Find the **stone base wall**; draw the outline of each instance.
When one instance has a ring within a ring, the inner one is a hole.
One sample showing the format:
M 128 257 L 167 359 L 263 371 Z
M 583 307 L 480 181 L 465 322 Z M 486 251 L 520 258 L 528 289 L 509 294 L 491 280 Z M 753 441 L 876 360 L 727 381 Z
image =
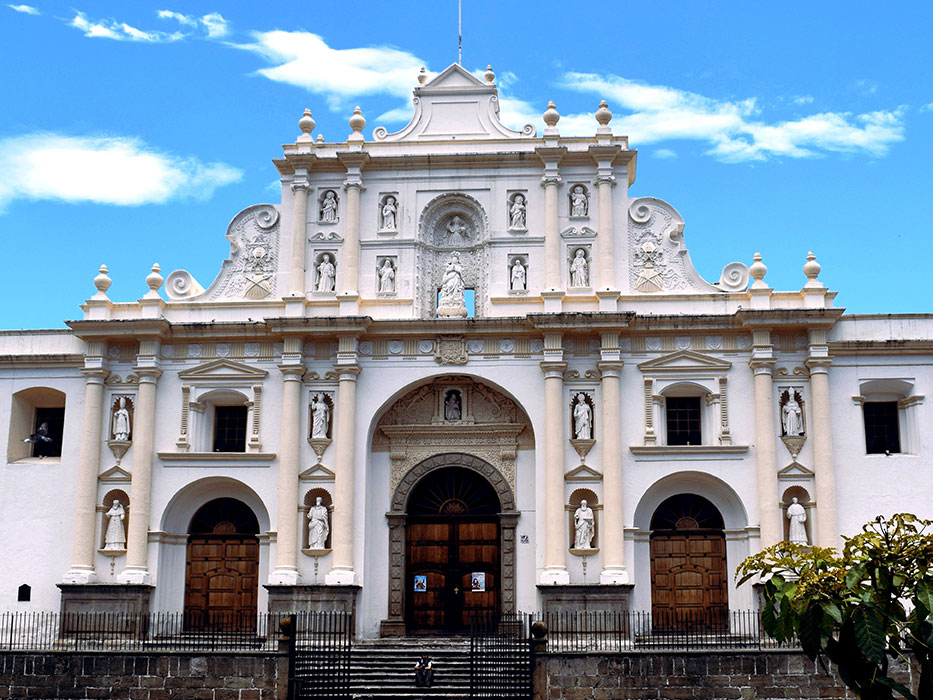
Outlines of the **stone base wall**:
M 169 700 L 175 698 L 189 700 L 286 700 L 289 661 L 286 654 L 225 653 L 212 655 L 189 653 L 163 654 L 31 652 L 5 652 L 0 655 L 0 698 L 39 698 L 45 700 L 88 698 L 103 698 L 117 700 Z
M 763 700 L 793 698 L 809 699 L 824 698 L 852 698 L 831 665 L 828 672 L 799 652 L 761 652 L 732 651 L 720 653 L 698 652 L 615 654 L 556 654 L 539 657 L 535 669 L 535 700 Z M 898 670 L 898 680 L 906 685 L 910 682 L 909 670 L 904 666 Z

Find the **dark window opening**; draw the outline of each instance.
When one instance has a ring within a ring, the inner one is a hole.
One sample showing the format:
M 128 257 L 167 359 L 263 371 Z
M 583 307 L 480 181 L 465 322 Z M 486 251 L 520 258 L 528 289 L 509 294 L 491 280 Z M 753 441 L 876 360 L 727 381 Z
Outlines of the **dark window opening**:
M 900 453 L 898 413 L 898 406 L 896 401 L 889 402 L 868 402 L 864 404 L 863 411 L 866 440 L 866 453 L 871 454 Z
M 18 591 L 17 602 L 29 602 L 31 599 L 31 588 L 28 584 L 24 584 L 18 587 Z
M 247 416 L 248 410 L 246 406 L 216 406 L 214 420 L 214 441 L 213 452 L 246 452 L 246 438 Z
M 701 416 L 700 397 L 667 397 L 666 401 L 667 445 L 702 445 L 701 428 Z
M 36 416 L 33 434 L 38 440 L 32 444 L 32 457 L 60 457 L 62 453 L 62 443 L 65 407 L 55 407 L 53 408 L 36 408 Z

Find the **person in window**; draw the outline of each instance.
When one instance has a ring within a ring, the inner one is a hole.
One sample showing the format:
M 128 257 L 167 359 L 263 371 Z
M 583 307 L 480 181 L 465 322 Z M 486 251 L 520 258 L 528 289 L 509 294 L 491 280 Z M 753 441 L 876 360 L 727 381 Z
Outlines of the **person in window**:
M 432 662 L 430 658 L 427 654 L 423 654 L 415 665 L 416 675 L 416 687 L 431 687 L 433 680 L 433 673 Z

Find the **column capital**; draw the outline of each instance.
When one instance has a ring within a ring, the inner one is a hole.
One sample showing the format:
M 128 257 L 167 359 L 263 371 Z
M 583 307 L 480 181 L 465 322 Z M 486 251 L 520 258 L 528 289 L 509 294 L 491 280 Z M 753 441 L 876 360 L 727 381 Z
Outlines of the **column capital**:
M 834 358 L 828 357 L 808 357 L 804 362 L 805 366 L 809 369 L 811 374 L 827 374 Z
M 362 183 L 361 179 L 358 176 L 354 178 L 349 178 L 343 182 L 343 186 L 345 190 L 355 189 L 361 192 L 365 190 L 366 188 Z
M 595 364 L 604 377 L 619 377 L 624 363 L 622 360 L 600 360 Z
M 85 377 L 88 384 L 99 383 L 104 383 L 111 373 L 110 370 L 102 368 L 83 368 L 79 371 Z
M 549 361 L 544 361 L 540 363 L 540 367 L 546 378 L 557 377 L 563 379 L 563 373 L 567 366 L 567 362 Z
M 362 370 L 361 366 L 357 364 L 349 364 L 343 365 L 339 364 L 334 366 L 334 371 L 337 375 L 338 381 L 355 381 Z
M 280 364 L 278 367 L 283 376 L 285 381 L 295 380 L 300 381 L 303 377 L 307 369 L 303 365 L 287 364 Z
M 617 184 L 615 176 L 611 175 L 607 175 L 603 176 L 599 176 L 594 179 L 592 184 L 597 187 L 604 184 L 607 184 L 611 186 L 615 186 Z
M 558 187 L 562 184 L 562 180 L 559 176 L 555 175 L 546 175 L 541 178 L 541 186 L 544 187 L 553 186 Z
M 755 375 L 762 374 L 766 374 L 771 375 L 776 362 L 776 358 L 758 357 L 751 357 L 748 362 L 749 366 L 753 371 Z
M 161 376 L 163 372 L 159 367 L 140 367 L 138 366 L 133 369 L 134 372 L 139 378 L 140 383 L 156 383 Z
M 290 187 L 293 192 L 296 193 L 300 191 L 307 193 L 309 193 L 311 189 L 311 185 L 306 181 L 299 181 L 290 183 Z

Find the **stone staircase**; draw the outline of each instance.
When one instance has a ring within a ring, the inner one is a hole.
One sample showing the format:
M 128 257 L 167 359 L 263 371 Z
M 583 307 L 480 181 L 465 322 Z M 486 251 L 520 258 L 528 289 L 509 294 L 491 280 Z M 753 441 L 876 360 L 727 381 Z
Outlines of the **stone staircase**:
M 352 648 L 350 676 L 351 696 L 360 700 L 419 700 L 423 698 L 445 698 L 449 700 L 466 700 L 470 693 L 470 641 L 468 637 L 439 638 L 435 637 L 415 638 L 408 637 L 395 639 L 355 640 Z M 422 652 L 428 654 L 433 662 L 434 682 L 431 688 L 420 688 L 415 686 L 414 666 Z

